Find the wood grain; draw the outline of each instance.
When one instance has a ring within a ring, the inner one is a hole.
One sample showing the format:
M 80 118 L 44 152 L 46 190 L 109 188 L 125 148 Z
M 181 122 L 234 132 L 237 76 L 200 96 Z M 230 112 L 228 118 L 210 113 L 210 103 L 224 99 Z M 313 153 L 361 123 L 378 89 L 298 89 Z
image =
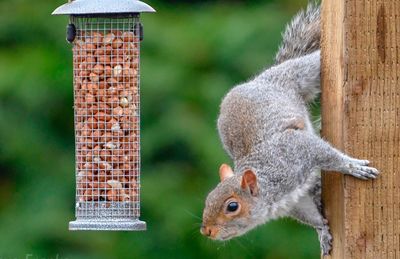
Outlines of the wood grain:
M 370 160 L 373 166 L 379 169 L 381 174 L 376 181 L 363 181 L 347 176 L 342 176 L 337 173 L 325 173 L 323 177 L 323 197 L 326 215 L 329 220 L 334 239 L 332 255 L 325 258 L 400 258 L 400 201 L 400 84 L 400 0 L 324 0 L 322 6 L 322 136 L 338 148 L 355 157 Z

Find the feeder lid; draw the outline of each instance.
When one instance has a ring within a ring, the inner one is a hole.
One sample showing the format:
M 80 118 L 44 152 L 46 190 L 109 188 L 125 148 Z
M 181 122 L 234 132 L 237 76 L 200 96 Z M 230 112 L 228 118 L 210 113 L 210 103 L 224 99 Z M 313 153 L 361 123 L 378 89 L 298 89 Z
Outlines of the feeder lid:
M 59 7 L 53 11 L 52 15 L 77 15 L 100 14 L 122 14 L 133 13 L 152 12 L 156 12 L 153 8 L 145 3 L 135 0 L 74 0 Z

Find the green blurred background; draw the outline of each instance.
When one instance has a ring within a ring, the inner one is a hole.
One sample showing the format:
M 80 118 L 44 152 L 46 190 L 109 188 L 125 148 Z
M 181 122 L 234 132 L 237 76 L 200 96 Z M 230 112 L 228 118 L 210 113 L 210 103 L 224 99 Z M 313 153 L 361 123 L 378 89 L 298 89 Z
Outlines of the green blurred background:
M 200 235 L 199 228 L 204 201 L 207 194 L 219 181 L 217 171 L 221 162 L 231 162 L 222 149 L 216 130 L 216 122 L 220 99 L 234 85 L 248 79 L 271 63 L 280 41 L 280 36 L 285 24 L 298 9 L 306 5 L 306 1 L 293 0 L 247 1 L 147 1 L 159 12 L 143 15 L 145 38 L 142 47 L 142 217 L 148 224 L 148 232 L 68 232 L 68 221 L 74 219 L 74 159 L 72 69 L 71 46 L 65 42 L 66 17 L 53 17 L 49 14 L 64 1 L 1 0 L 0 5 L 0 258 L 133 258 L 319 258 L 319 247 L 316 233 L 310 228 L 288 219 L 278 220 L 263 226 L 243 237 L 223 243 L 209 240 Z

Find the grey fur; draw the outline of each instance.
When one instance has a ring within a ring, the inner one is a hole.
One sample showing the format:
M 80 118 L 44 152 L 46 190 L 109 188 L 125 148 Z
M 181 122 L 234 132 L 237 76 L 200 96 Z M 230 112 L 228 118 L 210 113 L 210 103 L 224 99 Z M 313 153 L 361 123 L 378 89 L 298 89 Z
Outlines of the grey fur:
M 367 166 L 369 161 L 355 159 L 341 152 L 322 139 L 314 132 L 306 104 L 314 99 L 320 88 L 320 53 L 319 49 L 320 31 L 320 12 L 318 6 L 309 5 L 306 12 L 300 12 L 286 28 L 282 45 L 276 57 L 276 65 L 268 69 L 253 79 L 232 89 L 223 99 L 218 120 L 218 130 L 224 148 L 234 162 L 234 176 L 223 181 L 208 195 L 203 215 L 203 225 L 218 228 L 219 232 L 214 239 L 225 240 L 243 234 L 268 220 L 285 216 L 290 216 L 315 228 L 319 237 L 322 252 L 327 255 L 331 248 L 331 237 L 327 220 L 322 216 L 320 195 L 321 191 L 320 170 L 336 171 L 363 179 L 377 178 L 378 170 Z M 215 220 L 225 209 L 225 202 L 233 193 L 237 194 L 245 206 L 249 208 L 249 213 L 244 216 Z M 248 190 L 241 187 L 243 173 L 250 168 L 256 175 L 259 193 L 255 196 Z
M 315 3 L 310 3 L 305 11 L 301 11 L 293 18 L 291 22 L 287 27 L 283 35 L 283 41 L 281 45 L 275 58 L 276 64 L 279 64 L 287 60 L 303 56 L 311 53 L 315 51 L 320 49 L 320 10 L 319 6 Z

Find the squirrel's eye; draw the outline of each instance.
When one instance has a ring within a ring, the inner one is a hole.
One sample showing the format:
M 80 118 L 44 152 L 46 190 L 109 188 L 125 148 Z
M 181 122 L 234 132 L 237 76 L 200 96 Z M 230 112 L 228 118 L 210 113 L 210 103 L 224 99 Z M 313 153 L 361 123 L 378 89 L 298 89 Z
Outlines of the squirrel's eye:
M 230 202 L 227 206 L 227 211 L 230 212 L 235 212 L 239 207 L 239 206 L 238 202 Z

